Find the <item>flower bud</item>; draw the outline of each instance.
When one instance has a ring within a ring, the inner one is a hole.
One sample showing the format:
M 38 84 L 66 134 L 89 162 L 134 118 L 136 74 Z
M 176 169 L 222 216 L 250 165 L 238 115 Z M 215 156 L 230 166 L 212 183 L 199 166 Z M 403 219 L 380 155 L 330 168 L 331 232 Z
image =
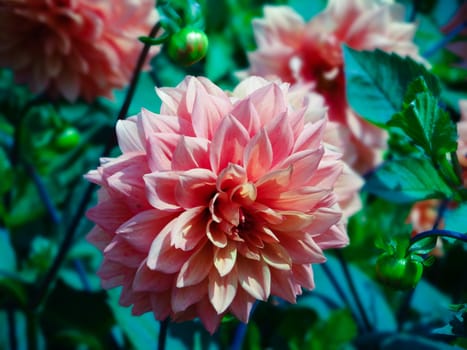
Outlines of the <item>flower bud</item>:
M 174 34 L 173 34 L 169 40 L 167 49 L 169 57 L 175 62 L 186 66 L 191 65 L 199 61 L 206 55 L 208 47 L 208 39 L 206 34 L 202 31 L 198 29 L 186 27 Z

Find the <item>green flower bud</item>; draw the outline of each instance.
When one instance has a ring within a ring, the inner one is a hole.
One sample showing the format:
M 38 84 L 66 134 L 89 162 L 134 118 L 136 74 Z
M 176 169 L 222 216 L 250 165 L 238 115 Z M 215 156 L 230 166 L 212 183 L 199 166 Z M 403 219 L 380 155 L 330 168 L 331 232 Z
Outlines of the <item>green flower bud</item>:
M 206 34 L 202 31 L 198 29 L 186 27 L 181 30 L 170 37 L 167 48 L 169 57 L 175 62 L 185 66 L 191 65 L 199 61 L 206 55 L 208 48 L 208 39 Z

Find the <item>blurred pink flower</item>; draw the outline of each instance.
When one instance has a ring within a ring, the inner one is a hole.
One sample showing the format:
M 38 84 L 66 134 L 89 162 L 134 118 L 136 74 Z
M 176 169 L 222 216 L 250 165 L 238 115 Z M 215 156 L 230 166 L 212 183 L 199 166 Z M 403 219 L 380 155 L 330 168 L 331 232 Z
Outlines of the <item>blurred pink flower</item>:
M 343 213 L 338 203 L 354 198 L 347 191 L 361 180 L 353 173 L 343 171 L 344 166 L 339 154 L 325 147 L 322 140 L 326 119 L 306 123 L 304 116 L 309 110 L 307 104 L 295 109 L 288 101 L 288 85 L 270 82 L 257 78 L 246 79 L 229 95 L 205 78 L 187 77 L 178 87 L 157 89 L 162 104 L 159 115 L 143 109 L 140 114 L 118 123 L 116 128 L 122 156 L 102 159 L 100 167 L 86 174 L 88 180 L 100 185 L 98 204 L 86 214 L 96 225 L 87 238 L 103 252 L 104 260 L 98 273 L 104 288 L 123 287 L 120 302 L 126 306 L 132 305 L 134 315 L 152 311 L 157 319 L 189 320 L 198 317 L 211 333 L 215 331 L 223 315 L 229 312 L 245 323 L 255 300 L 266 300 L 272 294 L 294 303 L 302 288 L 314 288 L 311 264 L 324 262 L 323 249 L 342 247 L 348 243 Z
M 254 20 L 254 29 L 258 49 L 249 54 L 250 67 L 249 74 L 262 76 L 270 78 L 275 77 L 294 84 L 310 84 L 313 90 L 322 95 L 329 108 L 329 119 L 348 127 L 351 132 L 349 140 L 357 152 L 352 166 L 362 172 L 371 169 L 381 157 L 381 152 L 386 140 L 386 132 L 368 123 L 351 111 L 346 100 L 344 70 L 341 44 L 345 44 L 357 50 L 372 50 L 377 48 L 402 55 L 409 55 L 419 59 L 417 47 L 411 42 L 416 28 L 413 24 L 404 23 L 402 6 L 394 4 L 379 4 L 372 0 L 330 0 L 326 9 L 313 18 L 307 23 L 289 7 L 283 6 L 272 7 L 267 5 L 264 10 L 264 19 Z
M 96 0 L 10 0 L 0 2 L 0 67 L 9 68 L 14 71 L 17 82 L 27 84 L 33 93 L 45 93 L 54 98 L 62 97 L 72 102 L 81 97 L 90 102 L 98 96 L 112 97 L 112 89 L 121 88 L 128 83 L 142 47 L 137 37 L 147 34 L 159 18 L 155 9 L 155 0 L 143 0 L 139 1 L 129 0 L 116 1 Z M 153 48 L 150 56 L 155 54 L 159 49 Z
M 421 201 L 415 203 L 412 207 L 407 221 L 412 225 L 412 237 L 413 237 L 422 232 L 432 230 L 436 221 L 438 214 L 439 206 L 441 205 L 441 201 L 437 199 L 429 199 Z M 444 254 L 443 244 L 442 240 L 438 237 L 435 248 L 429 254 L 438 257 L 442 257 Z M 436 227 L 439 229 L 443 229 L 445 224 L 443 219 L 441 219 Z
M 458 140 L 458 145 L 457 154 L 459 162 L 462 168 L 463 185 L 467 188 L 467 100 L 466 99 L 459 101 L 461 116 L 461 120 L 458 122 L 457 127 L 459 139 Z

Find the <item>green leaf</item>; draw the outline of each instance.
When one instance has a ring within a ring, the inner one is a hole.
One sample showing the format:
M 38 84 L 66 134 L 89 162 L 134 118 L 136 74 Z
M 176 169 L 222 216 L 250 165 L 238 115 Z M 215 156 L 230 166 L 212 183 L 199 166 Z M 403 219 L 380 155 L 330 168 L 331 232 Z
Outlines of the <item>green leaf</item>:
M 25 307 L 27 303 L 27 292 L 25 286 L 22 282 L 18 280 L 13 278 L 9 278 L 1 277 L 0 280 L 0 305 L 8 304 L 11 305 L 16 305 L 21 307 Z
M 67 344 L 72 340 L 70 331 L 82 333 L 84 336 L 93 335 L 85 340 L 93 342 L 91 339 L 99 340 L 101 348 L 104 348 L 107 344 L 111 330 L 115 323 L 114 317 L 107 303 L 107 294 L 103 291 L 95 292 L 79 291 L 69 287 L 60 280 L 58 280 L 53 290 L 49 296 L 41 314 L 41 325 L 45 336 L 52 341 L 57 342 L 63 341 Z M 68 333 L 69 336 L 61 337 L 62 332 Z
M 0 268 L 0 276 L 5 273 L 13 273 L 16 269 L 16 255 L 8 234 L 8 231 L 0 227 L 0 259 L 1 263 Z
M 450 188 L 438 174 L 431 162 L 423 158 L 405 158 L 407 159 L 394 160 L 385 162 L 370 175 L 363 189 L 368 192 L 379 196 L 389 201 L 397 203 L 410 203 L 431 198 L 448 198 L 453 194 Z
M 402 107 L 406 90 L 410 82 L 422 75 L 429 89 L 434 96 L 439 96 L 441 91 L 439 83 L 436 77 L 427 71 L 423 65 L 407 57 L 403 58 L 395 54 L 386 53 L 380 50 L 370 51 L 357 51 L 344 46 L 344 65 L 347 88 L 347 97 L 352 108 L 360 115 L 369 121 L 382 126 L 391 119 L 392 115 L 399 111 Z
M 409 253 L 423 254 L 427 254 L 433 250 L 435 248 L 437 240 L 437 236 L 428 236 L 428 237 L 418 240 L 411 244 L 408 250 Z
M 341 349 L 357 335 L 357 327 L 354 319 L 348 310 L 344 309 L 345 310 L 338 310 L 333 312 L 328 319 L 316 325 L 311 331 L 311 336 L 307 346 L 302 348 L 308 349 L 321 350 L 319 349 L 326 350 Z
M 452 336 L 463 337 L 467 337 L 467 304 L 460 304 L 456 305 L 451 305 L 450 309 L 455 312 L 448 324 L 446 326 L 433 330 L 433 333 L 438 334 L 443 334 Z
M 453 151 L 457 150 L 457 133 L 456 128 L 448 113 L 439 107 L 437 99 L 427 92 L 417 94 L 415 98 L 402 112 L 395 114 L 388 124 L 388 125 L 401 128 L 411 139 L 414 143 L 424 149 L 428 156 L 434 159 Z

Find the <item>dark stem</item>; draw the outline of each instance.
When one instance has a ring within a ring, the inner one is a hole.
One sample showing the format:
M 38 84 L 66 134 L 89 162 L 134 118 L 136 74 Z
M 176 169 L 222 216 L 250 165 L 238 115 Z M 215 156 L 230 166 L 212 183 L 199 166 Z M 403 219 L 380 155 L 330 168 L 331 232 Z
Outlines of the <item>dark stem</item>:
M 356 287 L 350 272 L 348 265 L 343 256 L 341 251 L 337 249 L 336 254 L 343 270 L 346 279 L 352 295 L 354 299 L 364 324 L 365 329 L 368 331 L 372 331 L 373 329 L 362 303 L 359 295 L 356 289 Z
M 76 271 L 85 291 L 91 291 L 91 287 L 89 281 L 82 263 L 80 259 L 74 259 L 73 262 L 72 261 L 75 271 Z
M 60 221 L 60 215 L 56 209 L 43 181 L 32 164 L 25 160 L 22 161 L 24 165 L 27 173 L 31 178 L 38 192 L 39 196 L 45 207 L 50 218 L 54 224 L 58 224 Z
M 160 322 L 160 327 L 158 339 L 158 343 L 157 350 L 165 350 L 167 335 L 168 328 L 169 324 L 169 318 L 166 319 Z
M 464 21 L 458 25 L 448 33 L 437 43 L 423 53 L 422 55 L 424 58 L 428 58 L 434 55 L 435 53 L 446 45 L 467 27 L 467 21 Z
M 16 333 L 15 311 L 13 307 L 9 306 L 8 305 L 6 311 L 7 315 L 8 327 L 8 334 L 9 340 L 10 350 L 17 350 L 18 348 Z
M 398 331 L 401 331 L 406 320 L 407 320 L 410 308 L 411 303 L 415 292 L 415 287 L 406 293 L 400 305 L 396 315 L 397 327 Z M 447 208 L 449 201 L 447 200 L 443 200 L 438 208 L 437 216 L 433 225 L 433 230 L 437 230 L 439 226 Z M 417 238 L 419 234 L 411 239 L 411 243 L 413 243 L 416 236 Z
M 247 333 L 247 329 L 248 325 L 242 322 L 236 327 L 234 336 L 233 341 L 229 349 L 232 350 L 241 350 Z M 257 306 L 259 302 L 257 300 L 253 305 L 250 313 L 250 317 L 252 313 L 253 313 Z
M 30 311 L 26 313 L 27 325 L 27 334 L 28 350 L 34 350 L 38 349 L 37 334 L 38 330 L 37 326 L 37 322 L 36 315 L 34 311 L 30 312 Z
M 320 265 L 330 281 L 337 293 L 341 299 L 347 306 L 352 315 L 353 319 L 356 320 L 357 324 L 358 324 L 359 332 L 360 333 L 364 332 L 365 328 L 360 317 L 358 317 L 353 309 L 352 305 L 349 298 L 348 298 L 346 294 L 341 287 L 336 278 L 329 267 L 328 267 L 326 263 Z
M 427 237 L 434 236 L 438 236 L 452 238 L 459 240 L 463 242 L 467 242 L 467 234 L 449 230 L 433 229 L 434 230 L 425 231 L 418 234 L 411 239 L 412 244 L 418 241 Z
M 49 286 L 56 276 L 68 252 L 72 245 L 77 229 L 94 191 L 95 185 L 90 182 L 85 191 L 75 214 L 72 218 L 70 224 L 67 228 L 65 235 L 58 252 L 50 268 L 38 288 L 35 296 L 32 300 L 31 307 L 36 308 L 40 305 L 46 294 Z M 135 91 L 139 77 L 150 48 L 150 45 L 144 45 L 136 65 L 123 103 L 118 115 L 118 120 L 125 118 L 128 112 L 129 107 Z M 101 155 L 107 155 L 114 146 L 116 142 L 116 138 L 109 138 Z M 152 29 L 148 36 L 153 38 L 160 29 L 159 21 Z
M 414 22 L 416 18 L 418 10 L 417 7 L 418 7 L 417 4 L 418 0 L 414 0 L 413 2 L 412 0 L 412 5 L 410 13 L 408 20 L 410 22 Z

